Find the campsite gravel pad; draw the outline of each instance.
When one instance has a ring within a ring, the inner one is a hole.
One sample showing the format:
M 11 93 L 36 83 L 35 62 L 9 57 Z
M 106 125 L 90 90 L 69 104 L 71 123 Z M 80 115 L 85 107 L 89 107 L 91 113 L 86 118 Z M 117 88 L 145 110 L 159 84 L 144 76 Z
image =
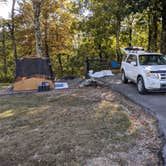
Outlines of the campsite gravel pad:
M 118 94 L 107 89 L 101 88 L 90 88 L 76 89 L 71 89 L 54 92 L 49 92 L 37 94 L 4 96 L 0 98 L 0 166 L 7 166 L 21 165 L 26 166 L 34 166 L 38 165 L 43 166 L 109 166 L 123 166 L 127 165 L 134 166 L 152 166 L 162 165 L 162 161 L 160 157 L 160 153 L 162 142 L 157 132 L 157 125 L 155 119 L 149 115 L 148 115 L 139 107 Z

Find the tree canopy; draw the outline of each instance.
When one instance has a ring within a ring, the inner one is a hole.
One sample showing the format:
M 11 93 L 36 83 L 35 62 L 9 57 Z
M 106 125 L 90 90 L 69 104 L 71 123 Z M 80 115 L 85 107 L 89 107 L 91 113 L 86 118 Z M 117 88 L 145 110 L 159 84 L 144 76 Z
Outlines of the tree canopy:
M 84 62 L 87 57 L 111 60 L 117 60 L 120 62 L 122 58 L 120 51 L 120 47 L 135 46 L 140 46 L 151 51 L 166 53 L 166 2 L 157 0 L 69 0 L 56 1 L 52 0 L 12 0 L 13 4 L 11 12 L 11 18 L 7 19 L 0 18 L 0 77 L 1 81 L 9 81 L 14 79 L 15 64 L 15 60 L 26 55 L 36 54 L 40 56 L 47 56 L 51 58 L 52 66 L 56 77 L 61 77 L 67 75 L 84 76 Z M 19 3 L 16 10 L 15 3 Z M 1 0 L 0 3 L 5 2 Z

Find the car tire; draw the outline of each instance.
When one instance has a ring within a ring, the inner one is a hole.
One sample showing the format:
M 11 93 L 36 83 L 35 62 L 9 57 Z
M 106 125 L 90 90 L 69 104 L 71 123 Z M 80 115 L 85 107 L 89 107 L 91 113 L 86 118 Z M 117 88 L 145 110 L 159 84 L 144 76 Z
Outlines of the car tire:
M 124 70 L 122 70 L 121 75 L 121 79 L 123 83 L 128 83 L 128 79 L 126 77 Z
M 143 78 L 140 76 L 139 78 L 138 76 L 137 83 L 137 89 L 140 94 L 146 94 L 147 92 L 147 90 L 146 90 Z

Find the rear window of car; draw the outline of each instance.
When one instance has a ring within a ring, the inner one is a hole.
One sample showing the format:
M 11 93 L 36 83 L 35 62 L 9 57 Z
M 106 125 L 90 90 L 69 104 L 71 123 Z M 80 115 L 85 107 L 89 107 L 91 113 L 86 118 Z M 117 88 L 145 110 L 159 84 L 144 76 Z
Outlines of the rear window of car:
M 137 63 L 137 59 L 136 55 L 130 54 L 132 55 L 129 55 L 126 61 L 128 63 L 134 62 L 133 61 Z

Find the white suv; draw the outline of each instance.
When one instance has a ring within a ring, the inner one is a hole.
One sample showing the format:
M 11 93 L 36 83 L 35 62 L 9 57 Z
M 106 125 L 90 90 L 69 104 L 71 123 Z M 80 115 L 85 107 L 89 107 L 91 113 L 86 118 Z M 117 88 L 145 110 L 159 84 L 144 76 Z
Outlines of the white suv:
M 121 65 L 121 78 L 123 83 L 127 83 L 129 79 L 130 80 L 137 84 L 137 89 L 140 94 L 144 94 L 148 91 L 152 91 L 156 90 L 158 91 L 165 90 L 166 92 L 166 56 L 158 53 L 153 53 L 142 51 L 138 51 L 136 52 L 128 52 L 128 53 L 124 58 Z

